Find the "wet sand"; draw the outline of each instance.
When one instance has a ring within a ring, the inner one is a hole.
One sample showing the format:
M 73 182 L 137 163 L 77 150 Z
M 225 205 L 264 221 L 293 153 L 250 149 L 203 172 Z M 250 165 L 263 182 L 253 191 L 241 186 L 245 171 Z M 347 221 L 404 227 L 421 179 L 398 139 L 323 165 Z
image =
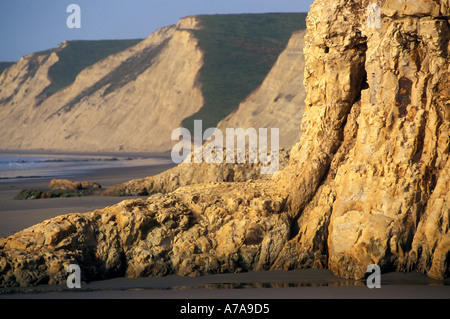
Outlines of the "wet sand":
M 271 271 L 209 275 L 201 277 L 181 277 L 176 275 L 159 278 L 119 278 L 82 284 L 80 289 L 72 289 L 62 286 L 41 286 L 33 288 L 17 288 L 5 290 L 0 295 L 0 299 L 174 299 L 183 300 L 206 299 L 210 300 L 221 299 L 231 300 L 242 299 L 263 300 L 272 299 L 284 300 L 295 299 L 450 299 L 450 281 L 435 281 L 421 274 L 415 273 L 392 273 L 382 274 L 381 281 L 381 288 L 368 288 L 364 280 L 356 281 L 335 277 L 330 270 L 305 269 L 293 271 Z
M 136 279 L 120 278 L 83 284 L 81 289 L 69 289 L 64 286 L 43 286 L 21 289 L 0 289 L 0 299 L 158 299 L 335 299 L 417 299 L 450 299 L 450 279 L 443 281 L 435 281 L 422 274 L 414 273 L 403 274 L 397 273 L 381 274 L 381 289 L 369 289 L 363 281 L 353 281 L 335 277 L 329 270 L 305 269 L 307 270 L 289 271 L 254 272 L 236 274 L 226 274 L 212 275 L 196 278 L 173 276 L 161 278 L 140 278 Z M 78 212 L 86 212 L 112 205 L 126 199 L 135 197 L 117 197 L 95 196 L 71 198 L 58 198 L 20 201 L 12 199 L 23 189 L 46 188 L 52 178 L 39 178 L 30 180 L 0 181 L 0 237 L 7 236 L 47 219 L 63 214 Z M 66 177 L 79 181 L 87 180 L 99 183 L 105 188 L 119 183 L 160 173 L 174 165 L 164 165 L 100 169 L 85 175 L 71 176 Z

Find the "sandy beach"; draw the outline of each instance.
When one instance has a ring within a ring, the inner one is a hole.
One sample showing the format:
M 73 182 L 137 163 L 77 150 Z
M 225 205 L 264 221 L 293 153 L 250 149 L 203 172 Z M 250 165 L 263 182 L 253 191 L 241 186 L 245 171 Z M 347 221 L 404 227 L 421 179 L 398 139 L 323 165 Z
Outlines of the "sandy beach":
M 288 271 L 254 272 L 235 274 L 218 274 L 195 278 L 174 276 L 159 278 L 119 278 L 82 284 L 82 288 L 75 290 L 59 286 L 42 286 L 31 288 L 0 289 L 0 299 L 134 299 L 286 299 L 346 299 L 350 298 L 365 299 L 443 299 L 450 299 L 450 280 L 442 281 L 435 281 L 422 274 L 414 273 L 402 274 L 396 273 L 382 274 L 382 289 L 369 289 L 363 281 L 347 280 L 335 277 L 330 270 L 304 269 L 306 270 Z M 7 236 L 47 219 L 63 214 L 79 212 L 87 212 L 115 204 L 130 197 L 116 197 L 94 196 L 71 198 L 59 198 L 32 200 L 13 200 L 22 189 L 46 188 L 52 178 L 34 178 L 14 181 L 4 180 L 0 182 L 0 237 Z M 65 177 L 80 181 L 87 180 L 99 183 L 105 188 L 119 183 L 160 173 L 170 168 L 173 164 L 104 168 L 82 174 Z

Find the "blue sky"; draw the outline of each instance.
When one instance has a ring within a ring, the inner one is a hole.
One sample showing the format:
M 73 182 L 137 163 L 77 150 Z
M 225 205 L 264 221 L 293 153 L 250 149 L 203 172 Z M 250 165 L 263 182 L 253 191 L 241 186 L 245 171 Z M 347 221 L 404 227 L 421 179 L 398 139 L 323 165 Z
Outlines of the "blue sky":
M 136 38 L 145 38 L 159 28 L 174 24 L 182 17 L 199 14 L 250 13 L 281 12 L 308 12 L 313 0 L 166 0 L 44 0 L 0 0 L 0 61 L 16 61 L 26 54 L 55 47 L 65 40 L 131 39 Z M 67 7 L 72 3 L 80 5 L 81 11 L 81 29 L 69 29 L 66 24 L 67 17 L 71 14 L 66 12 Z

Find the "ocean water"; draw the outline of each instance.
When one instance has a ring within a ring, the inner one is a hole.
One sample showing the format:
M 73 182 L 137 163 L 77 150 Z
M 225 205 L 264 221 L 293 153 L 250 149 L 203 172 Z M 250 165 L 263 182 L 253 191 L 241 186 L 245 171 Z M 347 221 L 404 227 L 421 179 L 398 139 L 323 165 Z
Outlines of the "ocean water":
M 46 155 L 0 154 L 0 181 L 5 180 L 17 179 L 40 178 L 44 177 L 61 178 L 65 176 L 71 176 L 104 168 L 156 165 L 169 164 L 171 160 L 161 157 L 129 156 L 84 155 Z

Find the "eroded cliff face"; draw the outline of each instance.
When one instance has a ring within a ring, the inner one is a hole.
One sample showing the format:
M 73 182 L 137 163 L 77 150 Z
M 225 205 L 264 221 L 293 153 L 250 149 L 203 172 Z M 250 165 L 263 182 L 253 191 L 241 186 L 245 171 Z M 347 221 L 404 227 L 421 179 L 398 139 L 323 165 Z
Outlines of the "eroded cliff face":
M 279 185 L 289 193 L 290 213 L 298 217 L 299 232 L 280 256 L 279 265 L 286 266 L 286 262 L 298 256 L 294 263 L 327 266 L 340 276 L 362 278 L 368 264 L 377 263 L 387 270 L 417 270 L 428 273 L 433 279 L 448 276 L 450 243 L 449 224 L 449 160 L 450 112 L 448 82 L 449 76 L 449 9 L 447 1 L 383 1 L 377 3 L 380 13 L 379 26 L 370 19 L 376 11 L 366 10 L 373 2 L 315 1 L 310 11 L 305 51 L 306 61 L 305 79 L 307 96 L 302 138 L 291 154 L 291 165 L 278 176 Z M 286 180 L 296 180 L 291 185 Z M 286 251 L 288 258 L 281 257 Z
M 172 130 L 180 126 L 183 119 L 198 111 L 203 105 L 203 96 L 197 78 L 203 63 L 203 55 L 192 32 L 197 27 L 194 16 L 180 21 L 178 25 L 161 29 L 133 47 L 111 56 L 83 70 L 72 85 L 46 98 L 41 93 L 50 83 L 48 76 L 48 68 L 59 60 L 56 52 L 49 56 L 35 54 L 25 57 L 17 64 L 5 71 L 0 78 L 2 89 L 0 96 L 0 145 L 3 149 L 34 149 L 80 151 L 168 151 L 173 143 L 170 138 Z M 31 75 L 25 71 L 32 69 L 33 62 L 38 71 Z M 27 73 L 27 82 L 21 80 L 22 73 Z
M 449 7 L 447 1 L 375 1 L 380 11 L 380 25 L 366 22 L 373 12 L 367 11 L 370 1 L 316 0 L 311 8 L 305 40 L 305 70 L 306 104 L 300 141 L 292 149 L 288 166 L 269 180 L 185 186 L 165 195 L 159 194 L 143 200 L 128 201 L 92 213 L 68 215 L 44 222 L 0 241 L 0 272 L 3 285 L 26 285 L 46 282 L 65 283 L 64 270 L 72 259 L 78 261 L 86 280 L 122 275 L 133 276 L 177 274 L 190 275 L 260 269 L 294 269 L 307 267 L 328 268 L 341 277 L 362 279 L 369 264 L 379 264 L 383 271 L 419 271 L 439 280 L 449 276 L 450 153 L 449 56 Z
M 301 132 L 300 128 L 303 115 L 305 94 L 303 86 L 305 61 L 303 53 L 305 31 L 297 31 L 292 36 L 286 47 L 260 87 L 256 90 L 241 104 L 237 110 L 219 123 L 217 127 L 225 134 L 227 128 L 256 128 L 279 129 L 279 170 L 284 169 L 288 162 L 290 149 L 298 140 Z M 243 182 L 251 179 L 254 180 L 271 178 L 271 175 L 261 175 L 261 163 L 249 164 L 248 156 L 244 164 L 226 163 L 225 156 L 221 164 L 209 164 L 204 162 L 200 164 L 191 164 L 183 163 L 163 173 L 145 178 L 131 181 L 109 188 L 105 194 L 110 195 L 145 195 L 157 193 L 169 193 L 182 186 L 204 183 L 233 182 Z M 185 23 L 189 23 L 189 19 L 184 19 Z M 225 138 L 222 145 L 226 145 Z
M 201 70 L 204 65 L 204 55 L 208 53 L 208 40 L 203 51 L 196 36 L 201 37 L 195 30 L 211 27 L 223 41 L 235 41 L 225 32 L 221 33 L 216 30 L 230 26 L 202 26 L 202 17 L 193 16 L 180 19 L 177 25 L 160 29 L 146 39 L 131 47 L 122 43 L 120 48 L 128 48 L 109 56 L 104 51 L 118 52 L 117 43 L 104 50 L 96 44 L 90 47 L 87 43 L 84 51 L 93 50 L 104 58 L 98 62 L 83 69 L 77 64 L 89 65 L 97 55 L 90 53 L 79 57 L 81 49 L 74 49 L 73 42 L 64 42 L 58 48 L 32 54 L 23 58 L 0 75 L 0 148 L 14 150 L 80 151 L 87 152 L 168 152 L 175 143 L 170 136 L 174 129 L 183 126 L 183 121 L 203 108 L 208 109 L 205 103 L 202 90 L 207 84 L 200 81 Z M 237 114 L 239 122 L 233 121 L 230 125 L 260 127 L 280 127 L 282 145 L 291 146 L 297 139 L 301 112 L 297 112 L 297 105 L 303 108 L 304 93 L 302 81 L 303 72 L 302 43 L 303 37 L 302 33 L 292 39 L 288 49 L 282 56 L 267 84 L 247 101 L 252 105 L 243 108 L 244 114 Z M 289 88 L 278 84 L 283 72 L 291 81 Z M 250 57 L 255 52 L 263 58 L 265 48 L 249 48 Z M 215 85 L 221 86 L 224 96 L 228 90 L 232 95 L 233 89 L 219 81 Z M 213 108 L 199 117 L 217 117 Z M 256 120 L 246 123 L 242 121 L 244 115 L 247 119 L 249 114 Z M 77 74 L 75 81 L 69 85 L 73 79 L 62 72 Z M 211 77 L 223 78 L 214 70 Z M 284 117 L 275 115 L 283 108 Z M 302 26 L 303 18 L 299 17 L 298 26 Z M 55 69 L 60 69 L 59 73 L 52 78 Z M 241 77 L 238 70 L 233 78 Z M 291 120 L 288 125 L 279 125 L 287 122 L 287 118 Z M 233 50 L 240 50 L 238 43 Z M 225 117 L 230 111 L 220 115 Z M 256 23 L 255 30 L 260 27 Z

